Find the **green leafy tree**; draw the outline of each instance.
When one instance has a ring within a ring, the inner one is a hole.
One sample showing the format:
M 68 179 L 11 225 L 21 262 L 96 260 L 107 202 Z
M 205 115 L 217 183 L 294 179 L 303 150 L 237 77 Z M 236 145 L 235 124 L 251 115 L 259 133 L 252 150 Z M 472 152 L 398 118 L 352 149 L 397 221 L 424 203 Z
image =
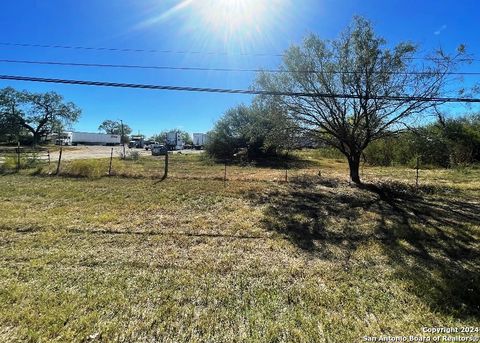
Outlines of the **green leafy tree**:
M 123 127 L 121 121 L 106 120 L 102 122 L 98 128 L 98 130 L 103 130 L 105 133 L 115 135 L 122 135 L 121 139 L 122 143 L 127 143 L 129 140 L 129 135 L 131 134 L 132 130 L 127 124 L 123 123 Z
M 102 122 L 102 123 L 98 128 L 99 130 L 103 130 L 105 133 L 110 134 L 118 135 L 122 134 L 122 123 L 118 121 L 108 120 L 106 120 Z M 131 134 L 132 130 L 127 124 L 123 124 L 123 135 L 127 135 Z
M 30 133 L 33 137 L 33 144 L 36 145 L 42 136 L 46 136 L 51 133 L 57 128 L 77 121 L 82 111 L 76 105 L 71 102 L 64 102 L 63 97 L 55 92 L 39 93 L 34 93 L 27 91 L 18 91 L 9 87 L 0 91 L 0 111 L 2 114 L 2 121 L 8 122 L 14 128 L 20 127 Z
M 185 144 L 193 144 L 192 138 L 188 132 L 183 130 L 176 129 L 173 129 L 169 130 L 164 130 L 159 133 L 152 136 L 151 139 L 152 140 L 156 141 L 163 144 L 165 142 L 166 136 L 168 132 L 175 131 L 179 132 L 182 139 Z
M 441 138 L 445 141 L 449 149 L 448 153 L 450 166 L 462 164 L 469 164 L 475 162 L 480 162 L 480 114 L 475 115 L 451 119 L 445 121 L 441 121 L 437 126 L 439 129 Z
M 280 151 L 288 151 L 292 149 L 303 147 L 308 139 L 295 122 L 289 117 L 286 109 L 277 100 L 269 98 L 256 97 L 253 102 L 251 108 L 256 114 L 251 133 L 257 136 L 263 136 L 262 150 L 266 152 L 273 152 L 277 153 Z
M 221 159 L 231 159 L 235 153 L 241 149 L 245 150 L 248 159 L 255 159 L 261 157 L 271 156 L 292 145 L 291 136 L 292 128 L 289 120 L 282 111 L 271 104 L 266 104 L 257 99 L 251 106 L 241 105 L 235 107 L 228 110 L 221 119 L 217 121 L 214 128 L 208 135 L 208 140 L 206 146 L 207 153 L 213 157 Z
M 23 133 L 21 122 L 15 117 L 11 116 L 8 112 L 3 112 L 3 110 L 0 114 L 0 141 L 6 142 L 10 142 L 18 140 Z
M 423 63 L 419 63 L 414 57 L 418 47 L 405 41 L 390 49 L 383 38 L 376 35 L 369 21 L 357 16 L 352 23 L 337 40 L 325 41 L 314 35 L 307 36 L 302 46 L 294 46 L 286 51 L 281 68 L 283 73 L 262 73 L 258 76 L 257 88 L 282 95 L 270 96 L 280 102 L 302 129 L 309 132 L 320 141 L 338 149 L 348 160 L 351 180 L 356 183 L 360 183 L 359 167 L 362 153 L 368 145 L 374 141 L 399 131 L 412 122 L 415 115 L 424 114 L 435 106 L 432 102 L 425 102 L 425 98 L 440 97 L 445 89 L 449 71 L 454 69 L 465 54 L 464 46 L 460 46 L 455 56 L 450 56 L 439 50 Z M 315 96 L 287 95 L 293 93 L 307 93 Z M 352 96 L 337 97 L 344 94 Z

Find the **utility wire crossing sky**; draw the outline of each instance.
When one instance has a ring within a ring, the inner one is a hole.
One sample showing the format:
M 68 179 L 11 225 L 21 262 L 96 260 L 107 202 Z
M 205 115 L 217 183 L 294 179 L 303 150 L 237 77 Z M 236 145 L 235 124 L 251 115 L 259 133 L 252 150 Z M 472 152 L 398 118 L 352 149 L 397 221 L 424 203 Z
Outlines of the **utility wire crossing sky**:
M 250 90 L 213 88 L 208 88 L 181 86 L 151 85 L 145 84 L 117 83 L 97 81 L 54 79 L 30 77 L 5 75 L 0 75 L 0 79 L 33 82 L 53 83 L 92 86 L 142 89 L 157 90 L 179 91 L 198 92 L 216 93 L 239 94 L 262 95 L 301 97 L 330 98 L 355 99 L 364 99 L 365 97 L 353 94 L 310 93 L 300 92 L 281 92 Z M 408 101 L 440 102 L 449 103 L 480 103 L 480 98 L 431 97 L 405 96 L 373 96 L 368 99 L 377 100 Z
M 228 72 L 252 72 L 257 73 L 261 72 L 274 73 L 301 73 L 306 74 L 311 73 L 342 74 L 358 74 L 364 72 L 350 71 L 331 71 L 309 70 L 289 70 L 289 71 L 277 69 L 249 69 L 227 68 L 186 67 L 163 66 L 141 65 L 117 64 L 82 63 L 74 62 L 47 61 L 19 60 L 0 59 L 0 63 L 34 64 L 43 65 L 51 65 L 85 67 L 110 68 L 141 69 L 177 70 L 190 71 L 205 71 Z M 412 75 L 433 75 L 436 73 L 430 72 L 387 72 L 387 74 Z M 446 72 L 445 75 L 468 76 L 480 76 L 480 72 Z M 384 72 L 376 72 L 379 73 L 386 73 Z
M 377 33 L 385 38 L 390 48 L 401 42 L 408 41 L 419 45 L 418 54 L 411 58 L 422 65 L 428 55 L 439 48 L 452 55 L 460 44 L 466 44 L 468 57 L 462 68 L 448 74 L 456 80 L 453 88 L 468 88 L 480 81 L 480 51 L 478 47 L 478 16 L 480 4 L 473 0 L 416 1 L 404 0 L 358 2 L 354 0 L 305 0 L 235 1 L 159 0 L 101 2 L 94 0 L 85 0 L 81 2 L 22 0 L 3 4 L 0 21 L 0 87 L 9 86 L 34 92 L 56 91 L 82 108 L 82 116 L 73 129 L 81 131 L 96 131 L 103 119 L 123 120 L 137 132 L 148 136 L 165 129 L 178 128 L 191 132 L 207 132 L 227 109 L 241 103 L 249 103 L 257 92 L 250 90 L 258 72 L 284 73 L 279 67 L 285 50 L 293 44 L 301 44 L 304 37 L 313 32 L 323 39 L 336 39 L 356 14 L 371 20 Z M 455 102 L 453 115 L 460 115 L 472 110 L 461 103 L 475 104 L 478 99 L 469 96 L 428 99 L 424 101 Z M 141 89 L 168 90 L 177 92 L 148 92 Z M 306 69 L 296 71 L 300 73 L 320 72 Z M 240 2 L 245 3 L 239 8 L 231 4 Z M 87 88 L 74 85 L 98 86 Z

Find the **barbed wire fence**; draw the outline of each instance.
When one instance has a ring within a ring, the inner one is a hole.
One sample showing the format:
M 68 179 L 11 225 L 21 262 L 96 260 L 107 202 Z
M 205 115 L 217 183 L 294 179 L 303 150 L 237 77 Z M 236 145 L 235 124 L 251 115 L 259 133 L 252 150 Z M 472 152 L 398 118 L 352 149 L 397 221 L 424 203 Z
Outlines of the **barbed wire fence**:
M 34 148 L 27 148 L 18 146 L 14 148 L 0 148 L 0 170 L 3 172 L 17 172 L 23 169 L 29 169 L 48 166 L 52 165 L 52 154 L 50 149 Z
M 238 159 L 234 157 L 215 162 L 204 159 L 199 155 L 186 152 L 172 152 L 159 156 L 150 156 L 136 149 L 128 149 L 126 155 L 122 156 L 121 149 L 112 147 L 104 150 L 94 158 L 75 157 L 66 147 L 46 148 L 32 148 L 16 146 L 16 147 L 0 148 L 0 173 L 4 174 L 17 173 L 24 171 L 29 174 L 52 176 L 95 178 L 107 177 L 142 178 L 160 181 L 171 179 L 210 181 L 219 181 L 224 188 L 228 188 L 230 181 L 274 181 L 280 183 L 287 183 L 303 176 L 315 176 L 322 179 L 332 177 L 323 166 L 296 167 L 287 159 L 275 167 L 267 167 L 244 163 L 240 163 Z M 417 191 L 420 187 L 421 157 L 419 154 L 412 169 L 412 173 L 408 178 Z M 368 163 L 364 160 L 361 166 L 361 173 L 367 180 L 370 175 L 366 170 Z

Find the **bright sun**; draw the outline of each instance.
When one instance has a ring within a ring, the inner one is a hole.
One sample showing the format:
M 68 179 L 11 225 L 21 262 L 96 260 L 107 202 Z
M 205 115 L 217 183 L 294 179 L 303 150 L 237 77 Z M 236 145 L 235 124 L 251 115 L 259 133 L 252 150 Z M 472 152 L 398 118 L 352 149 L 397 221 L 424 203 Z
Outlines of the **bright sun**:
M 246 42 L 255 40 L 264 35 L 266 31 L 276 24 L 279 12 L 282 8 L 286 0 L 197 0 L 191 2 L 191 8 L 197 17 L 202 30 L 204 30 L 217 37 L 221 38 L 225 41 L 233 40 Z
M 226 33 L 225 31 L 232 33 L 239 31 L 247 31 L 253 29 L 260 28 L 263 24 L 268 10 L 267 1 L 257 0 L 205 0 L 196 2 L 196 6 L 202 20 L 206 26 L 216 32 Z
M 184 0 L 176 1 L 176 5 L 165 10 L 161 13 L 147 19 L 138 24 L 135 28 L 140 29 L 168 21 L 175 22 L 179 30 L 188 32 L 199 41 L 212 44 L 222 42 L 225 48 L 232 47 L 236 49 L 245 49 L 261 42 L 274 41 L 274 37 L 288 22 L 289 10 L 292 6 L 294 0 Z

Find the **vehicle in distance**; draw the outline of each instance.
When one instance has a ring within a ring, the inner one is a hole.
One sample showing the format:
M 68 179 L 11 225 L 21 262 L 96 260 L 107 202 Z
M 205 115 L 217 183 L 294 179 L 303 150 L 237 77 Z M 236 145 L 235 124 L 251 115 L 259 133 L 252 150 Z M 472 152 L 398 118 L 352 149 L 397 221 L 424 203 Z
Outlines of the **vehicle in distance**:
M 159 142 L 154 141 L 150 140 L 148 140 L 144 142 L 145 151 L 146 150 L 148 151 L 151 147 L 152 146 L 157 144 L 158 146 Z
M 165 155 L 168 153 L 168 149 L 167 146 L 159 144 L 154 144 L 150 146 L 150 148 L 152 156 L 158 156 Z
M 88 145 L 117 145 L 121 143 L 121 136 L 113 134 L 94 133 L 82 132 L 72 132 L 64 132 L 56 139 L 55 143 L 58 145 L 74 146 L 79 144 Z
M 172 131 L 167 133 L 166 138 L 166 145 L 169 150 L 180 150 L 184 149 L 184 142 L 179 131 Z
M 207 134 L 203 133 L 193 133 L 193 147 L 198 150 L 203 150 L 207 140 Z
M 143 136 L 132 136 L 129 143 L 128 147 L 131 148 L 144 148 L 145 143 L 144 138 Z

